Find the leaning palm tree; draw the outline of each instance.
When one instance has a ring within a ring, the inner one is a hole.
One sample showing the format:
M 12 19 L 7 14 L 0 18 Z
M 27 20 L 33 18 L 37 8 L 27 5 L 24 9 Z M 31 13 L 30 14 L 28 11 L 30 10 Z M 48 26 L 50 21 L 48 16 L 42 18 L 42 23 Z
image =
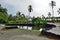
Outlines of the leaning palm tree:
M 53 10 L 54 6 L 56 6 L 56 5 L 55 1 L 51 1 L 50 5 L 52 8 L 52 20 L 54 20 L 54 8 Z

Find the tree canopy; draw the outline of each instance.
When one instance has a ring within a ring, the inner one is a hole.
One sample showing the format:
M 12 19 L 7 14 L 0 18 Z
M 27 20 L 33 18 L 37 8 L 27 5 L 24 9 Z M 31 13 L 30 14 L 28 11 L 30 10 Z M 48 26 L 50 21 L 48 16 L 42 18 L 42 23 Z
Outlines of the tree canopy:
M 0 3 L 0 23 L 4 23 L 7 22 L 8 18 L 8 16 L 7 9 L 2 7 Z

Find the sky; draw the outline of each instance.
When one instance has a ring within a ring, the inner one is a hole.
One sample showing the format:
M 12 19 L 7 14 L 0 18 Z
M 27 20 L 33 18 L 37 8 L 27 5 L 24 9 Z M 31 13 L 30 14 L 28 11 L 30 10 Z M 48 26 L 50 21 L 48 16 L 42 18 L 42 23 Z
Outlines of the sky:
M 52 15 L 51 9 L 52 10 L 50 5 L 48 4 L 51 3 L 52 0 L 6 0 L 0 0 L 0 5 L 1 3 L 2 7 L 7 8 L 9 14 L 17 15 L 16 14 L 19 10 L 21 13 L 26 15 L 27 17 L 29 13 L 28 10 L 28 6 L 31 5 L 32 5 L 33 10 L 30 14 L 30 16 L 32 16 L 33 18 L 33 16 L 37 17 L 37 16 L 41 17 L 43 14 L 46 18 L 48 16 L 48 12 L 51 12 Z M 58 8 L 60 8 L 60 0 L 53 0 L 54 1 L 56 2 L 56 6 L 54 8 L 54 16 L 58 16 L 60 16 L 60 15 L 58 15 L 58 11 L 57 13 Z

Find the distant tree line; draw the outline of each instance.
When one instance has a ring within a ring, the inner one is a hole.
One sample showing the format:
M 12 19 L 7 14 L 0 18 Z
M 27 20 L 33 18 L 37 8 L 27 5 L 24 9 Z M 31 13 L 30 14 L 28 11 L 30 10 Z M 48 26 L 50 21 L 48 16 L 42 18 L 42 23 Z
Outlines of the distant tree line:
M 47 23 L 45 19 L 44 21 L 45 18 L 43 16 L 43 19 L 39 17 L 29 17 L 29 18 L 23 14 L 19 11 L 16 13 L 17 14 L 13 16 L 12 14 L 8 14 L 7 11 L 7 9 L 1 6 L 1 3 L 0 6 L 0 23 L 11 23 L 9 24 L 16 23 L 27 23 L 27 22 L 30 23 L 36 23 L 34 24 L 43 23 Z M 32 10 L 32 6 L 30 4 L 28 10 L 29 12 L 29 16 Z M 29 21 L 30 22 L 28 22 L 28 21 Z

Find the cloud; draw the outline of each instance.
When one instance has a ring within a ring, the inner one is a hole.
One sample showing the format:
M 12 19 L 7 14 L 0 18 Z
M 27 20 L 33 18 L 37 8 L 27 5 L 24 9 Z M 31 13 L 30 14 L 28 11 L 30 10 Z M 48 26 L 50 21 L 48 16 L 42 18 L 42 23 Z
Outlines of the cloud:
M 10 13 L 17 13 L 15 12 L 19 11 L 25 14 L 26 15 L 28 15 L 29 11 L 28 13 L 28 6 L 31 4 L 33 8 L 33 13 L 32 11 L 31 16 L 41 16 L 43 13 L 46 17 L 48 15 L 46 14 L 50 11 L 51 13 L 51 6 L 50 8 L 49 3 L 52 1 L 50 0 L 2 0 L 0 1 L 2 4 L 6 4 L 7 5 L 3 5 L 7 8 L 11 8 L 9 9 L 8 9 Z M 58 15 L 56 11 L 58 11 L 56 10 L 60 7 L 59 2 L 60 4 L 60 0 L 53 0 L 56 1 L 56 7 L 53 9 L 55 9 L 54 12 L 55 10 L 55 15 Z M 8 6 L 8 7 L 5 6 L 9 5 Z
M 4 1 L 3 2 L 3 3 L 13 6 L 17 11 L 21 11 L 22 13 L 26 13 L 27 15 L 28 10 L 27 12 L 28 7 L 31 3 L 31 1 L 25 0 L 26 1 L 22 0 L 6 0 Z M 15 11 L 14 9 L 13 11 Z M 12 8 L 11 9 L 12 11 Z

